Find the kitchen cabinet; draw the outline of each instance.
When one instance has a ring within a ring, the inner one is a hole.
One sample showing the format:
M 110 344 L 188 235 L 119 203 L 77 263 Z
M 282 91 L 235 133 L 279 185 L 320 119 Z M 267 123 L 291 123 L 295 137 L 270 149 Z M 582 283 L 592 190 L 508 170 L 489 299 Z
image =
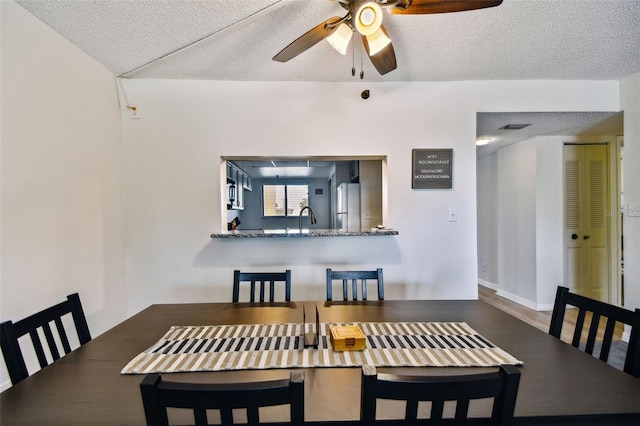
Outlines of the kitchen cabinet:
M 349 178 L 351 183 L 359 183 L 359 178 L 360 176 L 359 171 L 360 161 L 356 160 L 350 162 L 349 169 Z
M 243 187 L 245 190 L 252 191 L 252 183 L 251 179 L 248 175 L 244 175 L 243 178 Z
M 244 190 L 252 190 L 251 179 L 246 173 L 231 162 L 227 162 L 226 166 L 227 170 L 227 210 L 244 210 Z

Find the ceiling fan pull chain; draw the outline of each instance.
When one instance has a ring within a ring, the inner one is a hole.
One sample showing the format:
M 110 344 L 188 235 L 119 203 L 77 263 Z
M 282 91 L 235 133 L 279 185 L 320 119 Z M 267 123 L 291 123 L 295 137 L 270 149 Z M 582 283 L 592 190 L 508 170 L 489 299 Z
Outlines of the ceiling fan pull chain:
M 351 41 L 352 47 L 352 76 L 355 76 L 356 71 L 355 64 L 355 43 L 353 40 L 356 38 L 354 37 L 353 36 Z
M 363 64 L 363 54 L 361 50 L 361 64 L 360 79 L 363 79 L 364 75 Z

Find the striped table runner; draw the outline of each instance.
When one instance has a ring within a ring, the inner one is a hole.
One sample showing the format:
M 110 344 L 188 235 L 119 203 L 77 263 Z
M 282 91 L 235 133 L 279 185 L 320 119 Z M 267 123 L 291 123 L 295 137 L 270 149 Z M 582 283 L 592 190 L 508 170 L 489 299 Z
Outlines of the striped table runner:
M 194 326 L 174 326 L 155 344 L 131 360 L 122 370 L 121 374 L 131 374 L 258 369 L 323 367 L 353 367 L 367 364 L 383 367 L 399 366 L 468 367 L 485 367 L 503 364 L 522 365 L 520 361 L 496 346 L 463 322 L 400 322 L 396 323 L 358 323 L 367 338 L 367 349 L 360 351 L 333 351 L 330 340 L 330 327 L 347 323 L 320 323 L 318 348 L 303 348 L 302 324 L 273 324 Z M 308 332 L 316 324 L 306 324 Z

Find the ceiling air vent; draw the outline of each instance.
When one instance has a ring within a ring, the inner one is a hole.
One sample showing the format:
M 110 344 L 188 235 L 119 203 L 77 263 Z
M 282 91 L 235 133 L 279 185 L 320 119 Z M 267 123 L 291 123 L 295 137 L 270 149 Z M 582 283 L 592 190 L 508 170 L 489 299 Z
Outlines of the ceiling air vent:
M 531 125 L 532 124 L 508 124 L 504 126 L 499 129 L 506 130 L 517 130 L 522 129 Z

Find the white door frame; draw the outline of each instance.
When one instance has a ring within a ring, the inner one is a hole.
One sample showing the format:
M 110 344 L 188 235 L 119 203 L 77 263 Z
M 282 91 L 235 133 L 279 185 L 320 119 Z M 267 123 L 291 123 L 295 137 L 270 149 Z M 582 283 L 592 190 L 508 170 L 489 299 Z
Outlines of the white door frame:
M 617 136 L 615 143 L 612 143 L 612 162 L 611 167 L 615 167 L 615 187 L 611 187 L 612 201 L 612 205 L 616 206 L 611 208 L 615 216 L 614 225 L 611 233 L 612 263 L 615 267 L 612 270 L 613 275 L 611 279 L 612 285 L 612 293 L 611 302 L 617 305 L 623 306 L 624 296 L 622 285 L 622 276 L 623 272 L 622 259 L 623 254 L 622 252 L 621 241 L 623 234 L 623 225 L 622 221 L 624 214 L 624 206 L 622 198 L 623 187 L 622 174 L 623 161 L 622 157 L 624 142 L 624 136 Z
M 609 281 L 608 298 L 605 302 L 619 305 L 622 303 L 620 259 L 621 254 L 618 242 L 621 234 L 621 214 L 620 193 L 621 189 L 620 176 L 620 145 L 622 138 L 618 136 L 613 135 L 609 136 L 585 137 L 568 138 L 563 141 L 563 144 L 607 144 L 609 194 L 607 215 L 609 216 L 609 271 L 610 277 Z M 566 259 L 563 259 L 563 268 L 566 268 Z M 563 247 L 565 245 L 563 237 Z

